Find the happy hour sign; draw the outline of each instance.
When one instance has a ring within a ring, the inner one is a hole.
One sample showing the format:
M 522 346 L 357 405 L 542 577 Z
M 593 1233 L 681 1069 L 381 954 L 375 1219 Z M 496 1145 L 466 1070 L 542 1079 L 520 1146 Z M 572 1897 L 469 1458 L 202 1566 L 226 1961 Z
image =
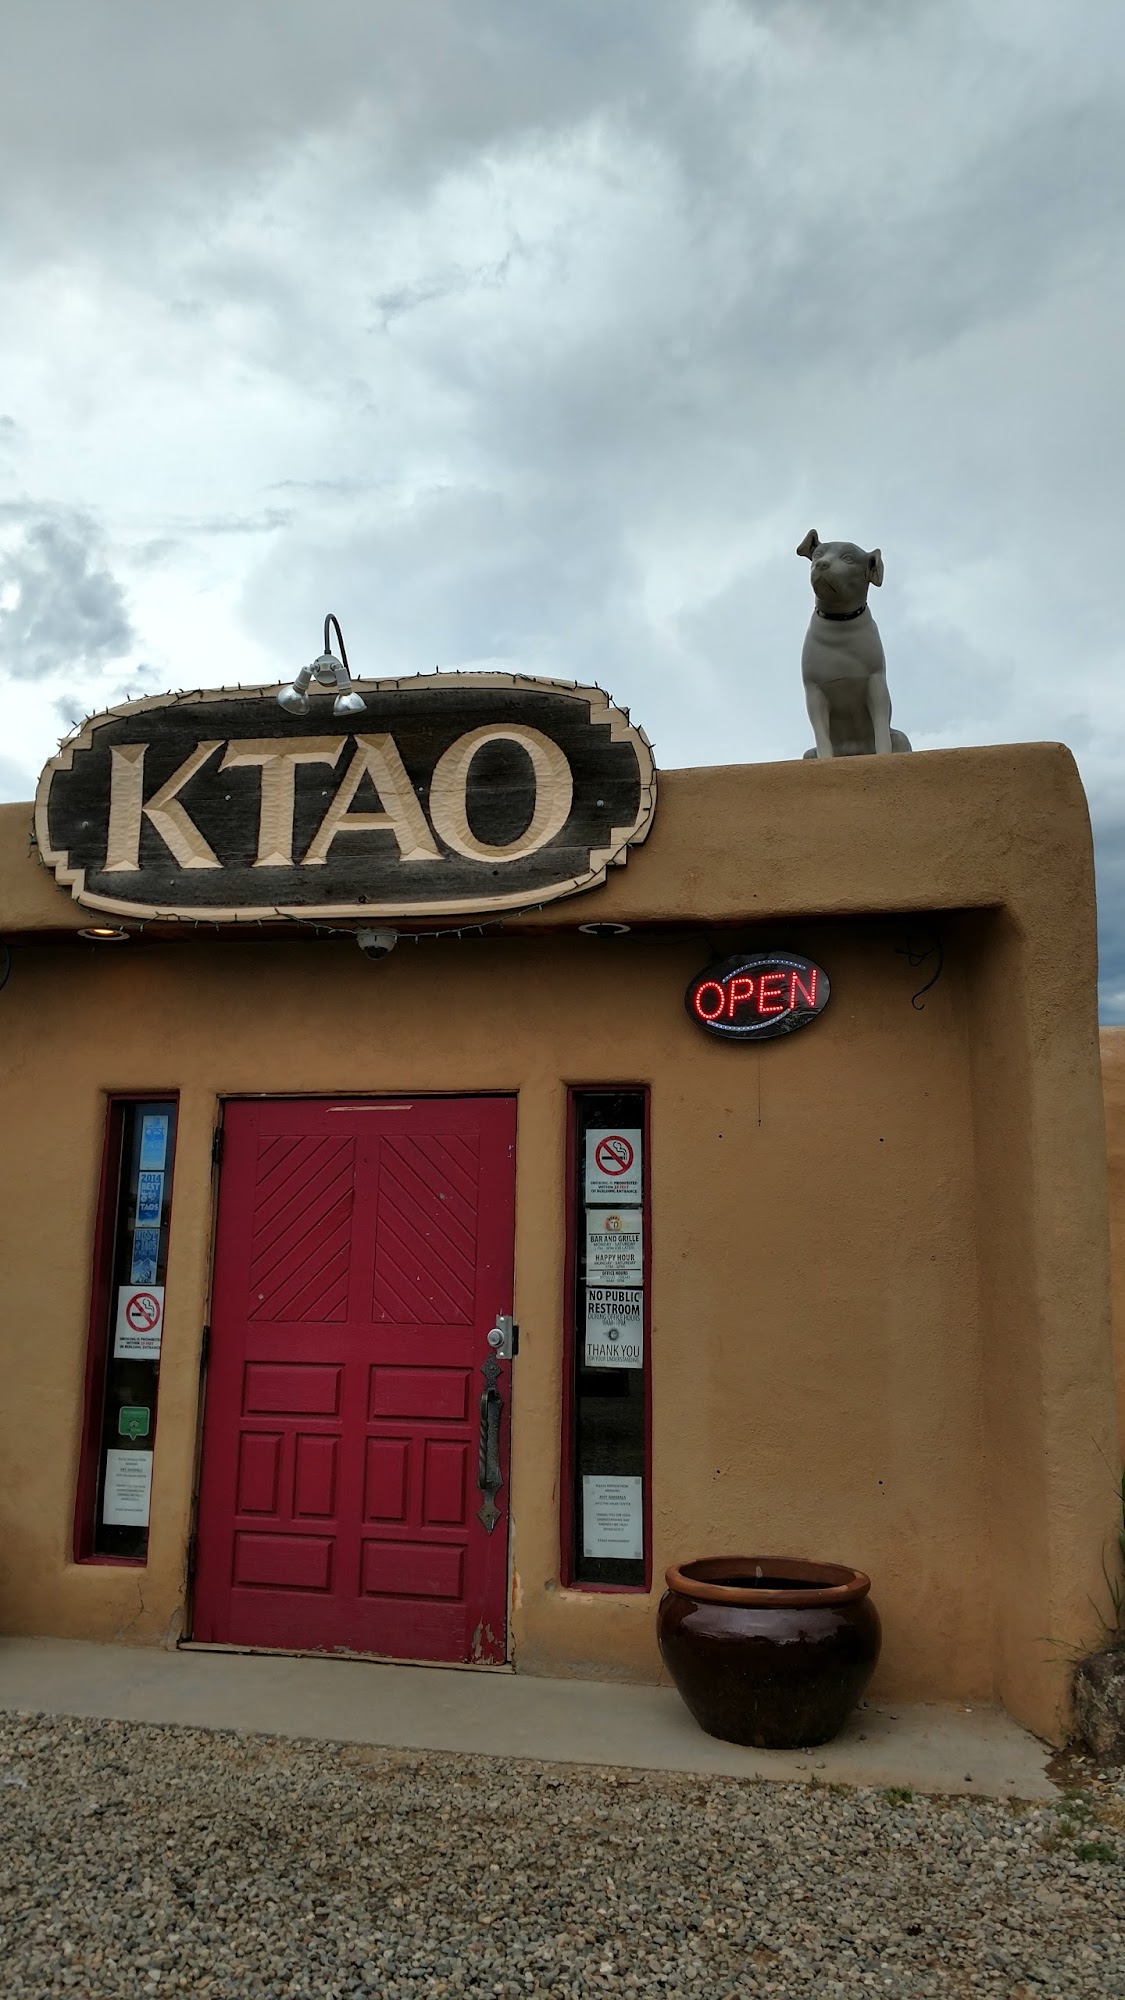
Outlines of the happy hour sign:
M 586 1276 L 588 1284 L 639 1286 L 643 1285 L 643 1215 L 640 1207 L 620 1210 L 588 1210 L 586 1217 Z

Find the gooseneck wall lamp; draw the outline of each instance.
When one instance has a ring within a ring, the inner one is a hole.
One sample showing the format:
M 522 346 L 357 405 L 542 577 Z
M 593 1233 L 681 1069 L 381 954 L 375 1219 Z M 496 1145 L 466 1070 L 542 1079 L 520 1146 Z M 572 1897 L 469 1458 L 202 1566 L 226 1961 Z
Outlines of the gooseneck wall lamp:
M 351 679 L 341 628 L 334 614 L 329 613 L 324 620 L 323 652 L 315 661 L 300 670 L 292 683 L 278 691 L 277 701 L 286 712 L 297 716 L 309 713 L 310 703 L 307 691 L 313 680 L 321 687 L 338 689 L 332 710 L 335 715 L 359 713 L 367 708 L 364 697 L 356 691 Z M 340 656 L 336 657 L 330 649 L 330 627 L 334 628 Z

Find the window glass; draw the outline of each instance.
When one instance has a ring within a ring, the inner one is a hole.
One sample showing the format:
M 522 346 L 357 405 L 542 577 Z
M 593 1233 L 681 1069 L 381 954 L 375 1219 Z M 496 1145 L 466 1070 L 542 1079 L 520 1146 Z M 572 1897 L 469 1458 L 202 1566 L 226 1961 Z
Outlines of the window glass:
M 122 1105 L 116 1210 L 111 1219 L 113 1234 L 109 1311 L 105 1339 L 104 1396 L 97 1477 L 93 1553 L 144 1560 L 147 1555 L 150 1498 L 163 1320 L 176 1107 L 172 1100 L 153 1100 Z
M 572 1094 L 573 1142 L 572 1238 L 573 1358 L 572 1437 L 573 1581 L 643 1588 L 646 1580 L 647 1298 L 647 1093 L 642 1089 L 578 1090 Z

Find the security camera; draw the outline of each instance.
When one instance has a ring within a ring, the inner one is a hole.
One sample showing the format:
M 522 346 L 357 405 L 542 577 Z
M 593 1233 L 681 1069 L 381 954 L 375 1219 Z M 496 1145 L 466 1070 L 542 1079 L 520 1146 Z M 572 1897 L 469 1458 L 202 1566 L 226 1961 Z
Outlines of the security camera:
M 398 940 L 398 932 L 392 929 L 361 929 L 356 934 L 358 944 L 362 952 L 372 960 L 381 960 L 393 951 Z

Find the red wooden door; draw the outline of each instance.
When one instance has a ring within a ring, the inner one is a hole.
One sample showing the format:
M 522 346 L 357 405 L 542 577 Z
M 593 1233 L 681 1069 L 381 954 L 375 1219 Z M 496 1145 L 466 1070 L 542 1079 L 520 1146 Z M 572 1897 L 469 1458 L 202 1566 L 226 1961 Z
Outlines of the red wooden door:
M 226 1106 L 197 1534 L 194 1635 L 197 1640 L 299 1650 L 344 1650 L 409 1659 L 497 1662 L 505 1657 L 510 1362 L 495 1363 L 486 1338 L 497 1317 L 513 1310 L 515 1102 L 501 1098 L 413 1100 L 236 1102 Z M 502 1483 L 491 1508 L 477 1481 L 485 1469 L 481 1427 L 490 1416 Z

